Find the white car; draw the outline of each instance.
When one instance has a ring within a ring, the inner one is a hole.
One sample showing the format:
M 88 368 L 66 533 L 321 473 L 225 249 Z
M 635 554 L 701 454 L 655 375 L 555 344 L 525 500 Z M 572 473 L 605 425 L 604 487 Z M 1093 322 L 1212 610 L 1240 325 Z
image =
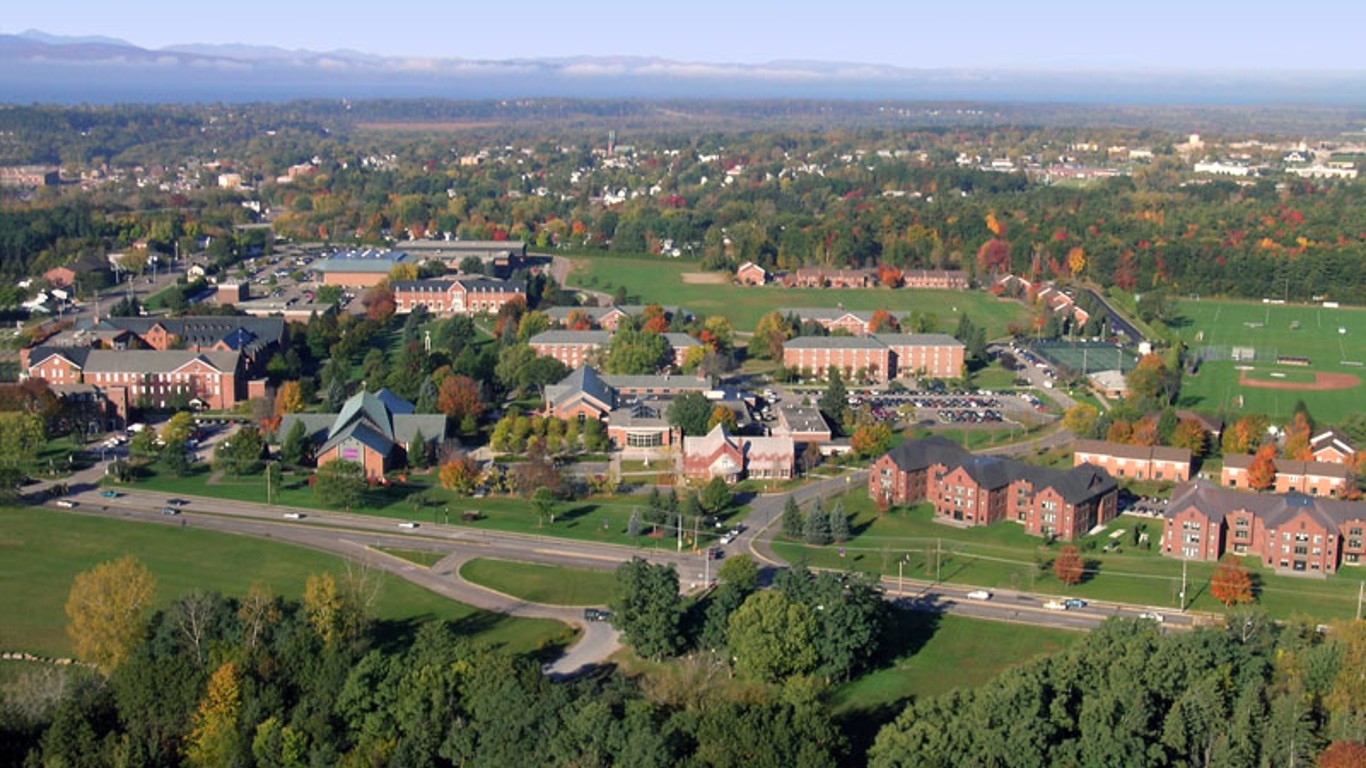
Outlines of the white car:
M 398 524 L 398 527 L 406 529 L 415 529 L 419 527 L 419 523 L 412 521 L 405 521 Z
M 1149 620 L 1159 623 L 1164 623 L 1164 617 L 1160 614 L 1153 612 L 1145 612 L 1140 614 L 1138 618 Z
M 966 597 L 971 600 L 986 601 L 991 599 L 992 593 L 986 590 L 974 590 L 967 593 Z
M 283 518 L 288 519 L 297 520 L 302 519 L 306 516 L 304 513 L 294 512 L 287 512 L 283 513 Z

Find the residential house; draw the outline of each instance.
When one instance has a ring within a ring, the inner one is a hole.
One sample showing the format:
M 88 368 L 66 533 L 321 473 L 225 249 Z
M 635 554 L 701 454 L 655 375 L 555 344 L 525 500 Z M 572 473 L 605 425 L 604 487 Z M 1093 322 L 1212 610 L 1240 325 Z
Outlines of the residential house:
M 802 323 L 816 323 L 830 332 L 843 331 L 849 335 L 864 336 L 873 333 L 872 323 L 874 311 L 852 311 L 841 308 L 787 308 L 778 310 L 784 317 L 791 316 L 796 318 Z
M 1311 496 L 1294 491 L 1283 494 L 1252 494 L 1223 489 L 1201 478 L 1176 488 L 1164 511 L 1165 522 L 1160 551 L 1165 556 L 1188 560 L 1215 561 L 1226 554 L 1257 556 L 1265 566 L 1281 573 L 1325 576 L 1335 572 L 1342 565 L 1358 565 L 1366 555 L 1366 504 Z
M 1141 446 L 1097 440 L 1077 440 L 1074 447 L 1074 466 L 1088 464 L 1101 468 L 1114 477 L 1124 479 L 1184 482 L 1190 479 L 1192 466 L 1192 455 L 1188 449 L 1159 446 Z
M 315 447 L 316 464 L 320 466 L 334 460 L 354 461 L 361 465 L 366 479 L 379 479 L 389 470 L 403 465 L 410 445 L 420 436 L 428 447 L 440 445 L 446 438 L 446 417 L 442 414 L 416 414 L 413 404 L 386 389 L 373 393 L 362 391 L 349 398 L 337 414 L 294 413 L 283 416 L 278 435 L 287 436 L 296 423 L 302 423 Z
M 875 272 L 867 269 L 840 269 L 820 267 L 802 267 L 787 275 L 786 283 L 787 287 L 810 288 L 866 288 L 876 283 Z
M 1311 437 L 1309 449 L 1315 462 L 1340 464 L 1354 466 L 1357 460 L 1357 450 L 1348 437 L 1335 429 L 1329 428 L 1319 432 Z
M 1066 470 L 1047 469 L 1000 457 L 975 455 L 940 437 L 906 441 L 875 461 L 869 470 L 868 489 L 871 498 L 886 505 L 931 502 L 936 520 L 963 526 L 983 526 L 1006 520 L 1022 524 L 1030 535 L 1076 539 L 1116 516 L 1118 483 L 1101 468 L 1085 464 Z
M 767 282 L 768 274 L 764 268 L 752 262 L 745 262 L 738 267 L 735 274 L 736 282 L 743 285 L 763 285 Z

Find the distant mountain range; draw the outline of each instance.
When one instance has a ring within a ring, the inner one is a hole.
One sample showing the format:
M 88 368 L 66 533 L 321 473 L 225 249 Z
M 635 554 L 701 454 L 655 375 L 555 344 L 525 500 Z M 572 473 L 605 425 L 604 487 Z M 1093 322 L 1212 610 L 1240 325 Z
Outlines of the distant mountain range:
M 827 98 L 1165 104 L 1313 103 L 1335 105 L 1366 105 L 1366 72 L 1147 72 L 1032 70 L 909 69 L 875 64 L 805 61 L 777 61 L 760 64 L 686 62 L 644 57 L 511 58 L 500 60 L 381 56 L 346 50 L 319 52 L 240 44 L 186 44 L 151 50 L 109 36 L 63 37 L 32 30 L 16 35 L 0 35 L 0 103 L 275 101 L 300 98 L 505 98 L 554 96 L 604 98 Z

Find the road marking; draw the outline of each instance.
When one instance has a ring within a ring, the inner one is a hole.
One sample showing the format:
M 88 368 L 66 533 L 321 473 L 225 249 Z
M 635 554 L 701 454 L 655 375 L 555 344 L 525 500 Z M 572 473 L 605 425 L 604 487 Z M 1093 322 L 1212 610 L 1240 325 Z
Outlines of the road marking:
M 533 549 L 531 553 L 535 554 L 552 555 L 573 558 L 593 559 L 608 562 L 618 563 L 622 562 L 621 558 L 587 553 L 583 552 L 575 552 L 563 550 L 543 549 Z

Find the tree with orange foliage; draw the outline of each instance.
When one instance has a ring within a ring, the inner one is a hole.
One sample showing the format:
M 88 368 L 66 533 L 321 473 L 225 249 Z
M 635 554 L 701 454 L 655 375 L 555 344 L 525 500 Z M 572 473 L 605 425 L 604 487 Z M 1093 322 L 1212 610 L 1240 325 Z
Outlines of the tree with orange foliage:
M 885 309 L 878 309 L 872 315 L 869 322 L 870 333 L 896 333 L 900 331 L 899 320 Z
M 291 413 L 295 413 L 302 410 L 303 406 L 299 382 L 293 380 L 283 382 L 277 390 L 274 406 L 274 416 L 278 417 Z
M 1055 577 L 1064 584 L 1070 586 L 1080 583 L 1084 573 L 1084 564 L 1077 547 L 1073 545 L 1067 545 L 1062 547 L 1053 563 L 1053 569 Z
M 1146 417 L 1135 422 L 1129 439 L 1130 444 L 1141 446 L 1156 446 L 1159 441 L 1159 432 L 1157 422 L 1154 418 Z
M 982 244 L 977 253 L 978 271 L 984 274 L 1005 272 L 1010 269 L 1011 261 L 1011 256 L 1009 244 L 998 237 L 994 237 Z
M 1005 232 L 1005 226 L 997 217 L 994 211 L 988 213 L 985 218 L 985 222 L 988 229 L 996 238 L 1003 237 Z
M 1306 410 L 1296 410 L 1292 422 L 1287 428 L 1286 439 L 1283 449 L 1284 458 L 1296 460 L 1307 461 L 1312 459 L 1310 445 L 1313 429 L 1313 425 Z
M 1266 430 L 1267 422 L 1265 416 L 1251 415 L 1241 418 L 1230 427 L 1224 430 L 1222 440 L 1222 450 L 1225 455 L 1254 452 L 1260 443 Z
M 593 324 L 587 313 L 579 309 L 575 309 L 570 311 L 566 319 L 565 324 L 569 330 L 580 331 L 592 329 Z
M 898 288 L 901 285 L 903 278 L 902 270 L 890 265 L 883 264 L 878 266 L 877 271 L 878 282 L 890 289 Z
M 459 429 L 463 434 L 472 434 L 477 427 L 477 423 L 484 410 L 479 383 L 468 376 L 454 375 L 442 381 L 438 392 L 437 409 L 458 423 Z
M 1258 449 L 1247 471 L 1247 478 L 1249 487 L 1255 490 L 1263 491 L 1274 487 L 1276 475 L 1276 468 L 1275 463 L 1277 451 L 1274 443 L 1267 442 Z
M 1211 577 L 1210 594 L 1226 606 L 1254 602 L 1251 577 L 1248 570 L 1240 562 L 1236 556 L 1229 554 L 1222 558 Z
M 371 287 L 365 294 L 361 302 L 366 309 L 366 318 L 380 322 L 385 322 L 393 315 L 396 309 L 394 294 L 385 283 Z
M 1366 745 L 1357 742 L 1347 741 L 1333 741 L 1324 751 L 1320 753 L 1317 762 L 1318 768 L 1359 768 L 1366 765 Z
M 663 313 L 648 317 L 642 325 L 642 330 L 646 332 L 657 334 L 662 334 L 668 332 L 670 323 L 667 317 Z
M 1129 443 L 1133 432 L 1133 427 L 1129 422 L 1122 420 L 1116 420 L 1111 423 L 1107 429 L 1105 439 L 1110 442 L 1117 443 Z
M 472 493 L 480 475 L 479 464 L 472 458 L 466 454 L 451 460 L 441 466 L 438 475 L 442 487 L 459 495 L 468 495 Z

